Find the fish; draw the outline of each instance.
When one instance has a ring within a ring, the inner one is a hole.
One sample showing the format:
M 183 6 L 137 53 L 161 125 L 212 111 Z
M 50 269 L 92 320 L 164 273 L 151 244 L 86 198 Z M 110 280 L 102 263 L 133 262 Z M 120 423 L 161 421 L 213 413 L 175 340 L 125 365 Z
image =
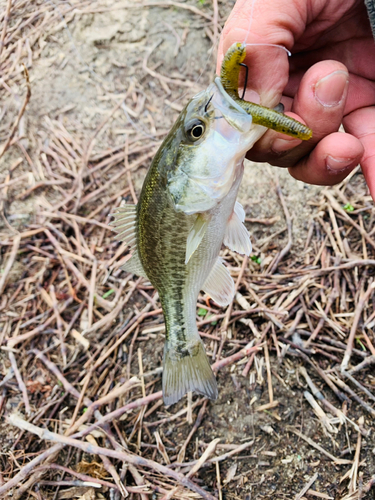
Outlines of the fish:
M 164 404 L 173 405 L 187 393 L 194 391 L 213 400 L 218 397 L 217 383 L 196 325 L 196 305 L 199 292 L 203 290 L 220 306 L 225 307 L 233 300 L 235 288 L 233 279 L 219 254 L 223 243 L 230 249 L 240 254 L 249 255 L 252 249 L 249 233 L 244 224 L 245 212 L 237 198 L 244 168 L 243 161 L 246 153 L 269 127 L 281 127 L 292 135 L 306 135 L 306 127 L 281 113 L 256 105 L 250 106 L 238 96 L 239 63 L 243 60 L 246 49 L 240 44 L 233 44 L 224 58 L 221 74 L 207 88 L 196 95 L 187 103 L 158 150 L 146 175 L 137 205 L 127 204 L 117 209 L 112 224 L 119 240 L 127 242 L 132 256 L 121 269 L 147 279 L 158 292 L 165 320 L 165 337 L 162 384 Z M 256 123 L 259 115 L 263 115 L 261 123 Z

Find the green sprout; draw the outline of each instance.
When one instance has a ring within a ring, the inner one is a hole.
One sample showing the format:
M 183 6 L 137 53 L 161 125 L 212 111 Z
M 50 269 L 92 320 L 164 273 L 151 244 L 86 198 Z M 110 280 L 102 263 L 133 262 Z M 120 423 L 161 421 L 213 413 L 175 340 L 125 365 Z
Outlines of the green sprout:
M 205 316 L 207 314 L 207 310 L 205 308 L 201 308 L 201 306 L 198 310 L 197 314 L 199 315 L 197 316 Z
M 214 326 L 217 325 L 218 321 L 216 320 L 212 320 L 214 321 L 211 321 L 210 325 Z M 208 314 L 206 319 L 208 320 L 209 319 L 212 317 L 214 317 L 214 315 L 212 314 Z
M 349 203 L 348 203 L 342 208 L 348 212 L 352 212 L 354 211 L 354 207 Z
M 110 296 L 110 295 L 114 293 L 114 289 L 111 289 L 109 290 L 103 294 L 102 298 L 105 299 Z
M 259 256 L 253 255 L 250 257 L 252 261 L 258 264 L 261 264 L 261 258 Z
M 356 341 L 359 345 L 363 351 L 366 351 L 366 348 L 362 342 L 359 338 L 356 338 Z

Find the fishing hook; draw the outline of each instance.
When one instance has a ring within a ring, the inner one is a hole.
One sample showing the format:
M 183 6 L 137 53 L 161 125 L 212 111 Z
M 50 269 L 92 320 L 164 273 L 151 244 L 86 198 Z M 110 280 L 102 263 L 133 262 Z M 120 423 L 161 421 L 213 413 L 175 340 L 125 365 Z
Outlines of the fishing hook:
M 210 103 L 213 98 L 214 94 L 213 93 L 206 104 L 204 110 L 206 114 L 207 110 L 207 109 Z
M 239 63 L 241 67 L 242 66 L 245 67 L 245 80 L 244 84 L 243 91 L 242 95 L 240 99 L 243 100 L 244 100 L 244 98 L 247 86 L 248 76 L 248 66 L 244 63 Z

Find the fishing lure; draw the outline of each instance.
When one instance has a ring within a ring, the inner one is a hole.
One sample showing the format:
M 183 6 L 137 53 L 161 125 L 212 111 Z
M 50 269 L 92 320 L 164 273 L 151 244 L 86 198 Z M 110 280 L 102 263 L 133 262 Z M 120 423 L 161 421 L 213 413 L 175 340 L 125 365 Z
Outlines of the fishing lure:
M 292 118 L 272 109 L 240 99 L 238 92 L 238 83 L 240 70 L 246 55 L 246 44 L 234 43 L 228 50 L 225 55 L 221 68 L 220 78 L 215 79 L 217 84 L 221 84 L 226 93 L 243 109 L 252 116 L 253 123 L 258 124 L 290 136 L 303 140 L 309 140 L 312 136 L 312 131 L 305 125 Z

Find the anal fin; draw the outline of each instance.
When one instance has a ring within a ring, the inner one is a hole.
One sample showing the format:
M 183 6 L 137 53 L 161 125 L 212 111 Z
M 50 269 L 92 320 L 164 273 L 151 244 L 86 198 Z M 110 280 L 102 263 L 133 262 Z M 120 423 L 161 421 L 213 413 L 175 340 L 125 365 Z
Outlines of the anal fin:
M 228 270 L 223 263 L 222 259 L 219 256 L 203 286 L 203 290 L 219 305 L 223 307 L 231 303 L 233 299 L 235 291 L 234 282 Z
M 173 404 L 180 400 L 187 392 L 194 391 L 213 400 L 217 399 L 218 394 L 217 383 L 208 360 L 202 341 L 197 338 L 197 342 L 190 351 L 183 354 L 178 353 L 166 343 L 164 348 L 163 377 L 162 383 L 163 387 L 163 396 L 164 404 L 169 405 Z
M 250 255 L 252 248 L 249 233 L 244 224 L 245 216 L 245 212 L 242 206 L 239 202 L 236 202 L 233 212 L 227 223 L 226 231 L 223 243 L 229 248 L 234 251 L 240 254 Z

